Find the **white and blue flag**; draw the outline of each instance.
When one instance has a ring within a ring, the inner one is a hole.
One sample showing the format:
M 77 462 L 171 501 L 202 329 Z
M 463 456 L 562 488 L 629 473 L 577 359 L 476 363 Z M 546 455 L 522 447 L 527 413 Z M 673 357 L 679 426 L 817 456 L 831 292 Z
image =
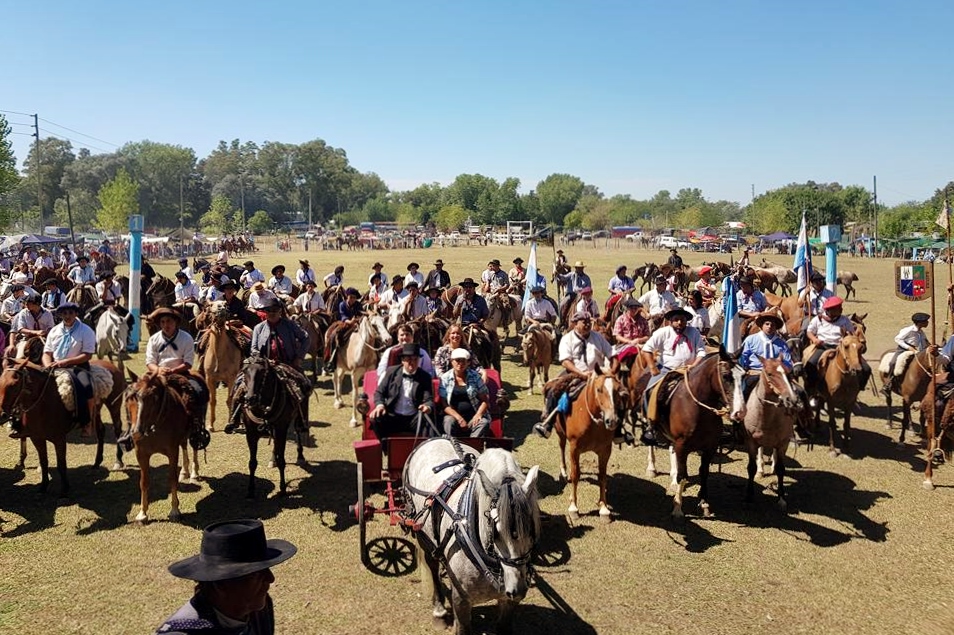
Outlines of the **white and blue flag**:
M 724 324 L 722 338 L 723 346 L 727 354 L 735 354 L 741 347 L 741 319 L 738 313 L 738 300 L 736 291 L 736 287 L 731 276 L 726 276 L 723 281 Z
M 797 240 L 797 244 L 793 268 L 797 276 L 797 292 L 799 296 L 809 285 L 812 273 L 811 256 L 811 252 L 807 234 L 807 228 L 804 210 Z
M 536 247 L 536 242 L 531 240 L 531 246 L 526 275 L 526 279 L 525 290 L 523 298 L 523 303 L 525 306 L 531 296 L 531 289 L 535 286 L 539 286 L 546 287 L 546 281 L 545 277 L 540 275 L 537 268 Z

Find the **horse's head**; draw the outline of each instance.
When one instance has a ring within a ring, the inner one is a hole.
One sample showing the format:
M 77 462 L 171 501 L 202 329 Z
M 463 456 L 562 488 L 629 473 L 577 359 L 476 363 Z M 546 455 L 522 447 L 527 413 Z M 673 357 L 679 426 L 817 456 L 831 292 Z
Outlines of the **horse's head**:
M 140 419 L 144 413 L 149 413 L 157 417 L 161 417 L 163 413 L 162 400 L 165 393 L 161 377 L 158 373 L 148 372 L 138 377 L 133 371 L 127 370 L 130 377 L 129 384 L 124 394 L 124 399 L 130 430 L 138 430 L 140 435 L 144 430 L 140 426 Z
M 481 540 L 484 545 L 492 545 L 491 556 L 494 550 L 502 568 L 502 592 L 511 600 L 518 602 L 524 598 L 529 587 L 530 563 L 536 543 L 540 536 L 541 530 L 536 484 L 539 471 L 539 466 L 532 467 L 524 477 L 509 451 L 498 449 L 488 449 L 478 458 L 475 468 L 479 485 L 479 511 L 490 523 L 481 522 Z
M 245 390 L 246 400 L 249 406 L 253 408 L 257 407 L 260 403 L 269 383 L 270 367 L 268 359 L 256 356 L 246 360 L 242 367 L 242 371 Z
M 845 334 L 838 346 L 838 354 L 843 358 L 846 365 L 846 374 L 853 375 L 862 371 L 862 361 L 863 353 L 866 347 L 866 342 L 863 334 L 860 329 L 853 334 Z
M 762 370 L 760 376 L 760 381 L 763 385 L 767 393 L 773 394 L 777 397 L 779 405 L 784 408 L 796 410 L 801 408 L 801 401 L 793 387 L 783 364 L 777 359 L 766 359 L 759 357 L 762 364 Z
M 13 414 L 19 401 L 28 395 L 27 378 L 28 371 L 25 367 L 26 362 L 22 361 L 5 369 L 0 374 L 0 411 L 6 414 Z
M 375 341 L 380 341 L 381 346 L 389 346 L 393 340 L 384 319 L 380 315 L 374 314 L 367 314 L 362 321 L 362 325 L 367 329 L 369 338 Z
M 589 384 L 586 390 L 592 390 L 591 400 L 586 404 L 590 410 L 590 416 L 595 419 L 599 417 L 604 425 L 611 429 L 620 424 L 620 405 L 627 402 L 621 396 L 622 387 L 618 379 L 613 375 L 594 374 L 590 377 Z

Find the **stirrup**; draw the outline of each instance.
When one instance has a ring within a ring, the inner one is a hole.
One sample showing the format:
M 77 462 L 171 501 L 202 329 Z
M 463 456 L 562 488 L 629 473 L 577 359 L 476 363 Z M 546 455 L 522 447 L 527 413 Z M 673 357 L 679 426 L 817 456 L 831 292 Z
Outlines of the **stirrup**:
M 534 424 L 533 429 L 538 435 L 545 439 L 549 438 L 551 434 L 551 429 L 547 425 L 542 422 L 537 422 L 539 423 Z

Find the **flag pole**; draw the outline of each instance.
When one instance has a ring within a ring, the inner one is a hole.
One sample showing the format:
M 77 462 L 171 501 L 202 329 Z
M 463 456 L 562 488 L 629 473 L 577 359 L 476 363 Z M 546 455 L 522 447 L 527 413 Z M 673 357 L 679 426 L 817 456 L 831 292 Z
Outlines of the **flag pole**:
M 952 252 L 950 208 L 946 187 L 945 189 L 944 212 L 946 220 L 947 246 L 948 250 L 947 257 L 948 279 L 948 291 L 946 296 L 947 302 L 947 309 L 945 312 L 945 318 L 948 324 L 948 329 L 954 331 L 954 303 L 952 303 L 952 295 L 954 287 L 954 255 Z

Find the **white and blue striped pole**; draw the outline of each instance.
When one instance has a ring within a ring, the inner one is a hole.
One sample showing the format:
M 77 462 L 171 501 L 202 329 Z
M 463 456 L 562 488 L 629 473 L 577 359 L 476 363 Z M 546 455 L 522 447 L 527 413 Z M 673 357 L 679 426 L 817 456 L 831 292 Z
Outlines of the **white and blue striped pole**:
M 131 336 L 131 341 L 128 348 L 129 352 L 138 352 L 141 329 L 140 319 L 141 315 L 140 298 L 141 288 L 142 238 L 144 224 L 142 215 L 132 215 L 129 220 L 130 240 L 129 254 L 130 262 L 129 289 L 129 296 L 128 300 L 130 313 L 133 317 Z

